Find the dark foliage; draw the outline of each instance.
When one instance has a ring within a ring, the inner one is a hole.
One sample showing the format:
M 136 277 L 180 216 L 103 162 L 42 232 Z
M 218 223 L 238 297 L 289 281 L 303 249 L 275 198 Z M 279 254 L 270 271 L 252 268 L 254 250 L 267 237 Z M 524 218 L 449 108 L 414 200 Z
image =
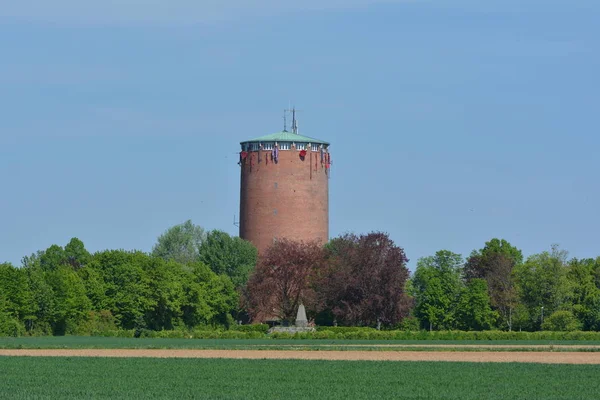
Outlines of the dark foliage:
M 512 329 L 513 321 L 512 315 L 518 301 L 516 288 L 513 273 L 514 268 L 522 262 L 523 258 L 520 250 L 514 247 L 504 240 L 494 239 L 486 243 L 484 248 L 476 252 L 473 252 L 466 262 L 464 270 L 464 275 L 467 282 L 476 279 L 482 279 L 486 280 L 491 303 L 494 309 L 498 311 L 502 318 L 504 324 L 509 330 Z
M 254 272 L 248 281 L 247 300 L 247 307 L 253 321 L 259 322 L 274 319 L 279 319 L 286 322 L 294 322 L 298 307 L 302 303 L 309 309 L 314 308 L 316 294 L 310 284 L 323 262 L 323 249 L 315 243 L 297 242 L 285 239 L 280 239 L 269 248 L 261 258 Z
M 408 314 L 411 301 L 405 293 L 404 287 L 409 274 L 406 264 L 408 260 L 403 250 L 394 244 L 387 234 L 375 232 L 365 235 L 348 234 L 331 241 L 325 248 L 326 267 L 320 271 L 315 281 L 315 286 L 319 296 L 319 305 L 321 310 L 330 311 L 338 324 L 363 326 L 392 325 L 397 323 Z

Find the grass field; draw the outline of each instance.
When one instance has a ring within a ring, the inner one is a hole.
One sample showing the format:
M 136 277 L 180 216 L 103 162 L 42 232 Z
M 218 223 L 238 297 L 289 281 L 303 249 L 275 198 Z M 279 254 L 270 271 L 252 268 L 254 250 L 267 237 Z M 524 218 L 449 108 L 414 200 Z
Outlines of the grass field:
M 480 351 L 491 348 L 500 351 L 536 351 L 547 350 L 551 346 L 599 346 L 600 342 L 586 341 L 449 341 L 401 341 L 385 340 L 381 341 L 371 340 L 310 340 L 258 339 L 177 339 L 98 337 L 61 336 L 63 337 L 26 337 L 14 338 L 0 337 L 0 348 L 11 349 L 136 349 L 271 349 L 338 350 L 349 349 L 360 346 L 360 350 L 382 350 L 378 345 L 385 345 L 385 350 L 403 350 L 408 348 L 403 346 L 418 346 L 409 348 L 413 351 L 422 349 L 432 351 L 429 345 L 454 345 L 454 348 L 440 348 L 439 351 L 450 351 L 454 349 L 466 350 L 464 346 L 475 345 L 484 347 L 467 349 L 474 351 Z M 499 345 L 513 345 L 519 347 L 511 348 L 498 348 Z M 582 350 L 589 351 L 600 351 L 600 348 Z M 527 346 L 549 346 L 545 348 L 536 348 Z M 556 347 L 555 351 L 565 351 Z
M 67 358 L 0 357 L 0 398 L 22 399 L 87 398 L 154 398 L 264 399 L 269 398 L 353 399 L 375 398 L 380 399 L 575 399 L 596 399 L 600 390 L 600 366 L 521 364 L 485 364 L 434 362 L 360 362 L 277 360 L 236 360 Z

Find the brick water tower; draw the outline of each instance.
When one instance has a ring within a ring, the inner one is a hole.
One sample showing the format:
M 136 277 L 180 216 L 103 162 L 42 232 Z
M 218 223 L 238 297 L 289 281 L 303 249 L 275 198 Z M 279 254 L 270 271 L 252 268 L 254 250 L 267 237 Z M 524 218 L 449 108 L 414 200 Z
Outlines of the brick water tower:
M 317 241 L 323 245 L 329 238 L 329 198 L 328 187 L 331 164 L 328 142 L 299 134 L 295 110 L 291 110 L 292 116 L 292 124 L 291 131 L 287 131 L 285 124 L 282 132 L 264 136 L 241 142 L 240 162 L 241 176 L 239 234 L 241 238 L 248 240 L 258 248 L 259 254 L 263 252 L 279 238 L 306 241 Z

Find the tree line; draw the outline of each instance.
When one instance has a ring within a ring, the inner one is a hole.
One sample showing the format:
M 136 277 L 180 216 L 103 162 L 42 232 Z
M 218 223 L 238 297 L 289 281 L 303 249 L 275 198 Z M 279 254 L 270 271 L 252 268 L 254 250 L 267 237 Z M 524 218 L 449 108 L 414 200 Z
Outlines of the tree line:
M 89 334 L 121 330 L 188 330 L 200 327 L 225 329 L 237 323 L 293 323 L 299 304 L 305 305 L 310 320 L 318 325 L 369 326 L 381 329 L 428 330 L 557 330 L 564 331 L 581 330 L 600 331 L 600 259 L 569 259 L 567 252 L 557 246 L 524 259 L 521 251 L 503 239 L 493 239 L 465 258 L 446 249 L 418 260 L 412 275 L 407 267 L 408 259 L 403 249 L 395 244 L 386 233 L 376 232 L 360 235 L 346 234 L 331 240 L 324 246 L 313 243 L 278 240 L 258 258 L 257 249 L 250 243 L 217 230 L 208 232 L 189 221 L 169 229 L 159 237 L 151 252 L 107 250 L 90 254 L 79 239 L 74 238 L 64 247 L 57 245 L 23 258 L 21 267 L 0 263 L 0 335 L 42 335 Z

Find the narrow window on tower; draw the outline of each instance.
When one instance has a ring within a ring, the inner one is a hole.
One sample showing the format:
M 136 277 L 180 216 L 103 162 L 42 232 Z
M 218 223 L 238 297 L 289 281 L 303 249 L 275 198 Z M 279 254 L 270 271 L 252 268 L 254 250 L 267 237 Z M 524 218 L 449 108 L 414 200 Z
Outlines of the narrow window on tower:
M 317 144 L 312 144 L 311 147 L 312 147 L 312 151 L 315 152 L 319 151 L 319 145 Z
M 290 143 L 280 143 L 279 145 L 279 149 L 282 150 L 290 150 Z
M 297 143 L 296 145 L 296 149 L 299 150 L 306 150 L 306 144 L 304 143 Z
M 273 143 L 264 143 L 263 145 L 263 149 L 266 150 L 273 150 Z

